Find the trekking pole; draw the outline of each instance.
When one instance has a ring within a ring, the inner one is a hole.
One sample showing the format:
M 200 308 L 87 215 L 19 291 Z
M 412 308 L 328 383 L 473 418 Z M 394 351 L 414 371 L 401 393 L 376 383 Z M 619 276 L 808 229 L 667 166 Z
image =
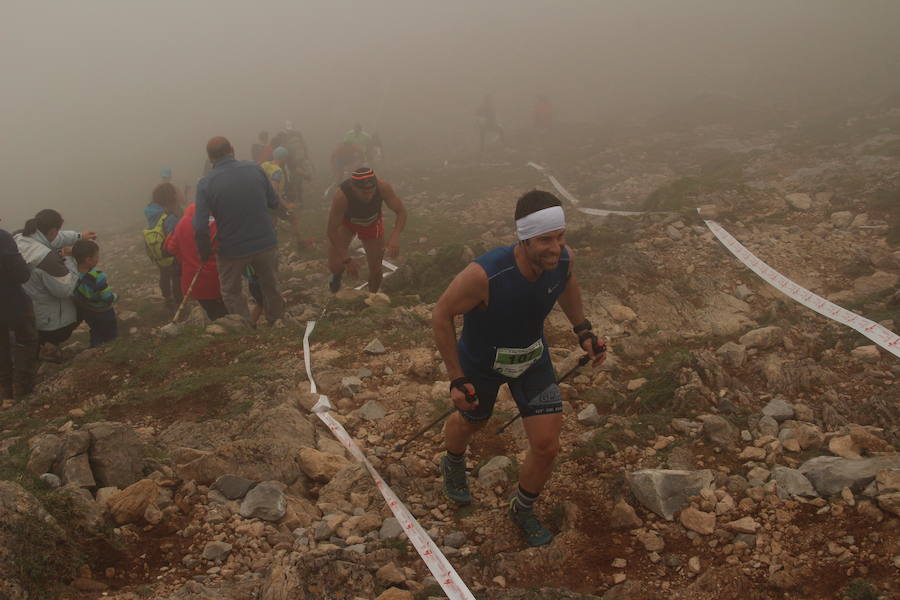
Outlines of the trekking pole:
M 195 274 L 173 318 L 172 322 L 173 324 L 177 322 L 183 309 L 187 302 L 193 289 L 196 282 L 202 270 L 205 263 L 202 263 Z
M 433 427 L 448 417 L 458 409 L 454 406 L 426 426 L 421 429 L 408 439 L 394 447 L 396 452 L 402 451 L 408 444 L 417 439 Z M 466 393 L 467 398 L 474 398 L 475 395 Z
M 561 383 L 582 367 L 588 363 L 591 359 L 589 354 L 586 354 L 579 358 L 577 364 L 564 374 L 557 380 L 557 384 Z M 521 414 L 517 414 L 494 432 L 497 436 L 504 431 L 514 422 L 521 417 Z M 606 352 L 606 342 L 598 344 L 595 343 L 594 348 L 595 354 L 601 354 Z

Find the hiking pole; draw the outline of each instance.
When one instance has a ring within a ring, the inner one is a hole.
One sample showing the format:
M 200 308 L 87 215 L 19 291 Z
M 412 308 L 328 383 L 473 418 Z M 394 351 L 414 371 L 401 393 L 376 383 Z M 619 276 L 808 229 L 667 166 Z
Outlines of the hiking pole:
M 578 360 L 577 364 L 568 371 L 557 380 L 557 384 L 561 383 L 579 369 L 585 365 L 591 360 L 590 355 L 585 354 Z M 498 435 L 508 428 L 514 422 L 522 416 L 518 414 L 497 429 L 494 434 Z M 606 342 L 601 343 L 597 343 L 595 337 L 594 348 L 594 352 L 599 355 L 606 352 Z M 623 334 L 609 339 L 616 339 L 630 336 L 630 332 L 624 332 Z
M 447 418 L 458 409 L 454 406 L 426 426 L 421 429 L 408 439 L 395 446 L 395 451 L 402 451 L 408 444 L 417 439 L 440 422 Z M 466 393 L 466 397 L 474 399 L 475 395 L 473 394 Z M 469 401 L 474 403 L 474 400 Z
M 187 302 L 193 289 L 196 282 L 202 270 L 205 263 L 202 263 L 195 274 L 173 318 L 172 322 L 173 324 L 177 322 L 183 309 Z
M 557 384 L 561 383 L 579 369 L 585 365 L 590 361 L 590 355 L 586 354 L 579 358 L 577 364 L 564 374 L 557 380 Z M 494 433 L 498 435 L 508 428 L 511 424 L 521 417 L 521 414 L 517 414 L 498 429 Z

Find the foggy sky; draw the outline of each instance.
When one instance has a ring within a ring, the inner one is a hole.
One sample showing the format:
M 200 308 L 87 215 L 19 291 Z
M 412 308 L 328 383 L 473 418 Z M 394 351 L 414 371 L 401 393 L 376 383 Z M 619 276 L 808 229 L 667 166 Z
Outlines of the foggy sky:
M 6 1 L 0 18 L 0 131 L 1 228 L 17 229 L 40 208 L 57 208 L 70 228 L 120 228 L 138 223 L 161 166 L 173 167 L 176 184 L 194 184 L 203 165 L 205 141 L 214 134 L 229 137 L 243 159 L 260 128 L 276 132 L 288 119 L 305 134 L 321 174 L 327 172 L 327 157 L 342 134 L 357 121 L 380 132 L 392 156 L 398 159 L 474 146 L 473 112 L 484 93 L 492 93 L 501 122 L 510 130 L 527 125 L 536 94 L 550 95 L 559 121 L 592 122 L 651 115 L 703 91 L 719 91 L 767 105 L 820 106 L 874 96 L 895 90 L 900 79 L 900 2 L 823 0 L 749 2 L 720 0 L 596 1 L 541 1 L 533 0 L 330 2 L 286 0 L 273 2 L 88 0 L 79 3 Z

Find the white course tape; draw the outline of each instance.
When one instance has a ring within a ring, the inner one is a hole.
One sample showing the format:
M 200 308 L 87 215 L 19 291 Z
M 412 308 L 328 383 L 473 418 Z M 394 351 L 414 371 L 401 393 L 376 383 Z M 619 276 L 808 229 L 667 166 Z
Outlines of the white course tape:
M 383 259 L 381 264 L 390 271 L 384 274 L 384 278 L 390 275 L 398 269 L 398 266 L 394 265 L 391 263 Z M 360 290 L 367 286 L 369 282 L 364 282 L 353 289 Z M 360 247 L 357 251 L 364 254 L 366 249 Z
M 743 263 L 777 289 L 788 296 L 807 307 L 829 318 L 854 329 L 896 356 L 900 358 L 900 336 L 881 325 L 843 308 L 805 289 L 772 268 L 753 254 L 715 221 L 705 220 L 706 224 L 723 245 Z
M 329 429 L 339 442 L 366 468 L 404 532 L 446 595 L 451 600 L 476 600 L 473 595 L 450 563 L 424 529 L 383 479 L 340 423 L 330 415 L 331 405 L 326 395 L 320 395 L 318 401 L 312 410 Z M 317 393 L 316 385 L 312 376 L 309 346 L 309 338 L 317 322 L 308 320 L 303 342 L 305 367 L 310 383 L 310 393 Z
M 548 174 L 546 168 L 533 162 L 528 162 L 527 165 L 545 174 L 554 188 L 576 208 L 580 212 L 594 216 L 622 215 L 627 216 L 631 216 L 648 214 L 643 212 L 629 211 L 621 211 L 579 207 L 580 201 L 574 196 L 552 175 Z

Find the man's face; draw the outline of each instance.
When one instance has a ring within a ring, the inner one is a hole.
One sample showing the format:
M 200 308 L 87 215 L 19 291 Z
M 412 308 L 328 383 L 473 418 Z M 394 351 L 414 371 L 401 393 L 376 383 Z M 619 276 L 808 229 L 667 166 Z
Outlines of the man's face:
M 528 259 L 533 265 L 543 271 L 554 270 L 557 266 L 565 245 L 565 229 L 558 229 L 526 240 L 523 245 Z
M 376 185 L 372 185 L 365 187 L 361 187 L 354 184 L 355 191 L 358 197 L 362 200 L 367 202 L 371 200 L 374 196 L 376 191 Z

